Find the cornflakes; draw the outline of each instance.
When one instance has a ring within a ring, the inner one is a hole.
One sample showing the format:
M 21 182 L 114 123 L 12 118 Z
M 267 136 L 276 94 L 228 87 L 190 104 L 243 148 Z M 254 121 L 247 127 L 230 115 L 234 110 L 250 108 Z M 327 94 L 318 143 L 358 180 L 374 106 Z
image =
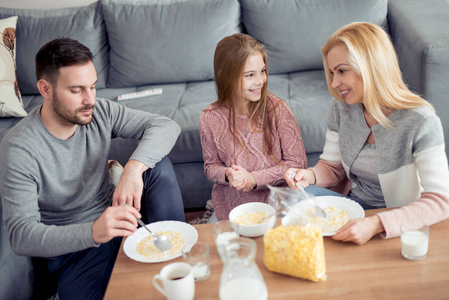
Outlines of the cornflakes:
M 327 219 L 319 219 L 315 220 L 321 228 L 322 232 L 327 233 L 333 233 L 335 232 L 347 223 L 350 219 L 348 212 L 345 210 L 337 208 L 332 207 L 334 206 L 330 206 L 323 209 L 326 213 L 327 217 Z
M 322 234 L 320 229 L 314 226 L 280 226 L 266 232 L 264 238 L 264 265 L 271 271 L 276 272 L 317 282 L 322 281 L 326 279 L 326 270 L 323 239 Z
M 266 217 L 266 213 L 264 212 L 257 211 L 255 212 L 247 212 L 243 214 L 236 217 L 233 221 L 233 222 L 238 224 L 241 225 L 253 225 L 263 218 Z
M 163 252 L 156 248 L 153 242 L 153 236 L 149 235 L 150 236 L 145 237 L 137 244 L 136 249 L 139 254 L 155 260 L 162 259 L 173 255 L 177 253 L 182 249 L 185 244 L 185 239 L 181 233 L 172 231 L 159 231 L 154 234 L 158 234 L 165 235 L 168 239 L 171 246 L 169 250 Z

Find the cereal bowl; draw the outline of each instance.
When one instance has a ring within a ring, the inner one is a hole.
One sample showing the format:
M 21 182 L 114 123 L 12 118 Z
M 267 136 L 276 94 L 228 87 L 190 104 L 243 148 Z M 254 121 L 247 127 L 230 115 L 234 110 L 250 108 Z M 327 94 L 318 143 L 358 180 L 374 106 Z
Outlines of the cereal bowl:
M 276 216 L 274 215 L 266 221 L 260 224 L 256 222 L 265 217 L 275 213 L 274 209 L 271 205 L 260 202 L 250 202 L 238 206 L 231 210 L 229 214 L 229 218 L 232 223 L 238 224 L 239 232 L 240 236 L 251 237 L 255 237 L 263 235 L 266 231 L 273 228 L 275 224 L 276 220 Z

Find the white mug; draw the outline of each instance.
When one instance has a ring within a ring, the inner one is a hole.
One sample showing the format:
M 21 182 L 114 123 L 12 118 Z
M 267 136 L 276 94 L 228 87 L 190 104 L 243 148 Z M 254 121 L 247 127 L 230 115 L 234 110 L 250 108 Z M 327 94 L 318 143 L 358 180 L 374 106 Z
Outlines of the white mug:
M 161 272 L 153 276 L 153 284 L 157 290 L 170 300 L 193 300 L 195 292 L 195 285 L 192 267 L 188 264 L 183 262 L 177 262 L 169 264 L 162 268 Z M 162 284 L 162 287 L 157 281 L 159 280 Z

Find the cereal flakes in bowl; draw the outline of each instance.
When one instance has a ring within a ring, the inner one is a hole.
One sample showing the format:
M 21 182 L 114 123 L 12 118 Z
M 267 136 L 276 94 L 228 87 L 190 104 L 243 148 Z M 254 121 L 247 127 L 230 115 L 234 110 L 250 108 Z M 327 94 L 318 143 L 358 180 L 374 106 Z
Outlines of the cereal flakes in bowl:
M 265 203 L 259 202 L 250 202 L 238 206 L 231 210 L 229 214 L 229 220 L 234 223 L 238 225 L 238 231 L 241 236 L 249 237 L 253 237 L 262 236 L 268 230 L 274 227 L 276 220 L 276 216 L 274 215 L 270 218 L 264 222 L 259 224 L 257 222 L 261 219 L 265 217 L 275 213 L 274 208 L 270 205 Z

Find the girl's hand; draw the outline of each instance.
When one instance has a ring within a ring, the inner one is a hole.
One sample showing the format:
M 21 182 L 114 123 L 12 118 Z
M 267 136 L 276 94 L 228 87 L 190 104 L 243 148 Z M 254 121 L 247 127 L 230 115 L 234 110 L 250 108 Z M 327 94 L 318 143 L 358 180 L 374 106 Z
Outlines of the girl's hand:
M 289 168 L 284 174 L 284 178 L 291 189 L 299 190 L 299 188 L 295 185 L 299 182 L 302 186 L 304 188 L 305 188 L 310 184 L 314 184 L 316 180 L 315 181 L 315 176 L 314 172 L 310 169 L 301 169 Z M 295 174 L 293 178 L 290 177 L 290 173 L 294 173 Z
M 363 244 L 370 240 L 373 236 L 384 231 L 383 225 L 378 215 L 374 215 L 369 217 L 351 220 L 336 232 L 336 234 L 332 237 L 334 240 L 338 240 L 346 242 L 353 242 L 359 245 Z
M 254 176 L 249 172 L 240 166 L 232 165 L 230 170 L 228 173 L 228 178 L 230 185 L 240 191 L 248 192 L 254 189 L 256 185 L 256 182 Z

